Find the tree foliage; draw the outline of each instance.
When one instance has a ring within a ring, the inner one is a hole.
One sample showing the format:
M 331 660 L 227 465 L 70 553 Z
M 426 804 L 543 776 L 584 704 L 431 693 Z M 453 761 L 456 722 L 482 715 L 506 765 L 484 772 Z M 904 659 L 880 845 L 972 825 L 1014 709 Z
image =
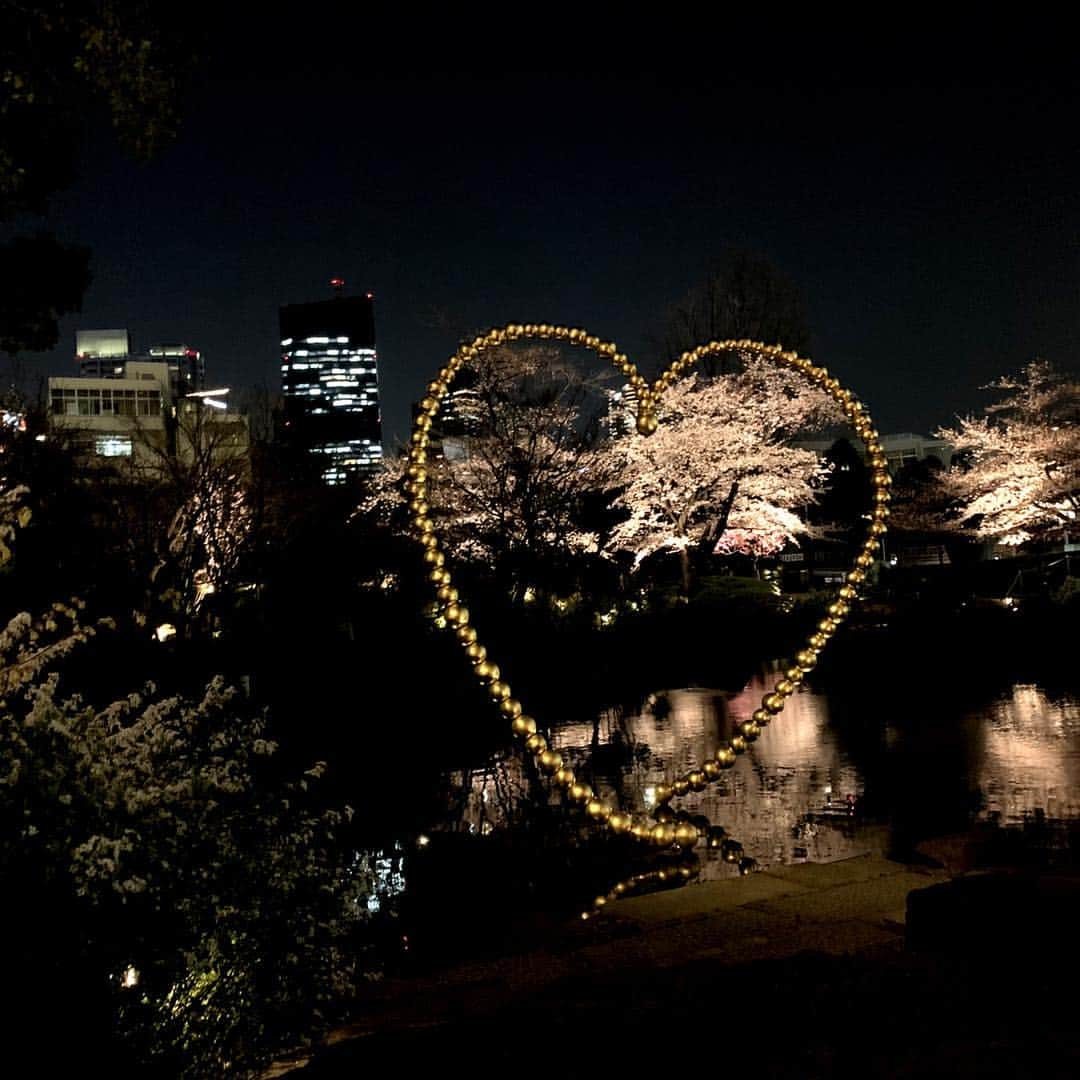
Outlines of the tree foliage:
M 672 308 L 667 317 L 660 344 L 661 356 L 669 362 L 684 352 L 704 343 L 729 339 L 758 341 L 805 353 L 809 346 L 809 333 L 803 299 L 795 283 L 764 258 L 746 251 L 734 250 L 725 255 L 705 281 Z
M 175 135 L 176 101 L 185 42 L 178 19 L 161 6 L 140 0 L 67 0 L 61 4 L 0 3 L 0 219 L 20 211 L 43 212 L 49 194 L 68 185 L 74 177 L 79 130 L 93 105 L 105 109 L 122 146 L 139 158 L 149 157 Z
M 215 679 L 199 701 L 160 696 L 150 687 L 100 709 L 61 692 L 54 656 L 26 678 L 11 682 L 0 704 L 0 874 L 7 895 L 17 895 L 18 940 L 6 955 L 7 971 L 31 997 L 46 991 L 64 1008 L 95 1019 L 97 1040 L 117 1039 L 110 1052 L 174 1076 L 245 1075 L 279 1050 L 318 1033 L 351 993 L 357 973 L 350 934 L 363 913 L 351 859 L 339 834 L 347 812 L 321 808 L 314 796 L 322 765 L 285 784 L 275 778 L 265 717 L 245 710 L 234 692 Z M 23 615 L 0 634 L 0 665 L 14 661 L 37 624 Z M 69 920 L 59 934 L 55 918 Z
M 617 439 L 611 449 L 616 463 L 613 506 L 627 514 L 607 539 L 607 550 L 630 553 L 636 566 L 658 552 L 681 552 L 686 579 L 691 553 L 719 551 L 759 555 L 773 553 L 808 528 L 795 511 L 815 501 L 815 484 L 824 472 L 814 452 L 792 446 L 788 440 L 800 432 L 838 422 L 840 415 L 826 394 L 751 356 L 740 373 L 709 379 L 697 376 L 678 381 L 662 398 L 659 430 L 646 439 L 631 431 Z
M 46 351 L 57 345 L 59 334 L 58 322 L 63 315 L 80 310 L 83 296 L 90 283 L 89 248 L 62 244 L 47 232 L 31 236 L 19 236 L 0 246 L 0 351 L 13 355 L 21 351 Z
M 180 75 L 185 65 L 184 9 L 137 0 L 66 0 L 62 3 L 41 4 L 0 1 L 0 222 L 26 213 L 45 214 L 50 197 L 74 182 L 84 131 L 98 109 L 107 115 L 121 145 L 138 159 L 149 158 L 174 136 Z M 90 280 L 88 249 L 62 244 L 45 232 L 34 236 L 21 236 L 0 247 L 0 349 L 9 353 L 45 351 L 57 345 L 59 317 L 78 310 Z
M 1075 527 L 1080 506 L 1080 382 L 1063 376 L 1044 360 L 1028 363 L 1018 376 L 1002 378 L 986 388 L 1002 392 L 998 399 L 986 407 L 983 415 L 962 417 L 954 427 L 940 429 L 935 435 L 954 444 L 960 461 L 941 475 L 941 485 L 951 507 L 943 524 L 975 532 L 977 536 L 1011 545 L 1050 538 Z
M 518 587 L 541 582 L 549 566 L 598 549 L 598 535 L 583 524 L 583 505 L 590 492 L 602 490 L 610 465 L 589 424 L 589 403 L 600 387 L 550 348 L 491 350 L 478 361 L 470 389 L 471 433 L 463 438 L 464 452 L 449 459 L 440 457 L 429 464 L 431 513 L 448 550 L 456 557 L 493 568 Z M 401 464 L 390 465 L 363 509 L 385 515 L 405 506 L 400 492 Z

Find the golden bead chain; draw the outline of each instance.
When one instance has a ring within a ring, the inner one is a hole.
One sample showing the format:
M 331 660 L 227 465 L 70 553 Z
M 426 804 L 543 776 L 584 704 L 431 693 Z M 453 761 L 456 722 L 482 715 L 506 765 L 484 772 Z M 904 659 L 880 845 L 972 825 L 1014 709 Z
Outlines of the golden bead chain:
M 746 340 L 715 341 L 683 353 L 651 386 L 613 342 L 605 342 L 581 329 L 545 324 L 511 324 L 491 330 L 459 348 L 428 386 L 412 431 L 405 482 L 411 520 L 436 598 L 438 615 L 455 633 L 477 677 L 541 771 L 585 811 L 586 816 L 617 834 L 627 834 L 659 850 L 688 855 L 701 838 L 701 830 L 689 821 L 668 820 L 662 811 L 673 799 L 704 790 L 734 764 L 767 725 L 783 711 L 787 700 L 815 665 L 821 651 L 848 615 L 887 526 L 890 478 L 879 437 L 864 406 L 825 369 L 783 348 Z M 458 371 L 485 352 L 524 339 L 550 340 L 584 347 L 609 360 L 637 393 L 637 433 L 646 438 L 658 429 L 658 405 L 665 391 L 690 368 L 709 356 L 732 351 L 756 354 L 798 374 L 827 393 L 838 404 L 866 450 L 874 496 L 866 538 L 826 613 L 779 681 L 733 737 L 699 765 L 656 790 L 657 809 L 665 820 L 643 821 L 608 804 L 587 784 L 582 782 L 540 732 L 481 643 L 452 580 L 429 514 L 427 456 L 431 427 Z M 633 876 L 594 900 L 594 910 L 651 882 L 689 881 L 696 868 L 683 863 Z

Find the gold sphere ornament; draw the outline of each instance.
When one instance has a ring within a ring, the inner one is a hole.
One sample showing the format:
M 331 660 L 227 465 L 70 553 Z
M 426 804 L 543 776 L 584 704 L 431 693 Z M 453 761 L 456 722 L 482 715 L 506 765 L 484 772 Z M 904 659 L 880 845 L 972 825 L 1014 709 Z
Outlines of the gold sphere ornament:
M 528 751 L 535 755 L 540 753 L 548 747 L 546 738 L 538 732 L 533 732 L 525 739 L 525 746 Z
M 536 722 L 532 717 L 524 715 L 516 716 L 511 724 L 514 735 L 527 736 L 535 734 L 537 730 Z
M 522 711 L 522 706 L 520 702 L 512 698 L 506 698 L 500 704 L 500 711 L 506 716 L 513 718 L 519 716 Z
M 466 646 L 470 645 L 476 642 L 477 638 L 477 633 L 474 627 L 468 626 L 458 628 L 457 635 L 459 642 Z
M 799 667 L 804 673 L 813 670 L 816 664 L 817 658 L 817 650 L 802 650 L 797 654 L 796 659 Z
M 554 776 L 555 782 L 560 786 L 570 788 L 575 782 L 575 776 L 572 770 L 564 765 L 564 766 L 557 770 Z
M 669 802 L 675 795 L 674 789 L 670 785 L 664 784 L 656 785 L 655 792 L 655 798 L 657 802 L 661 804 Z
M 730 747 L 721 747 L 715 753 L 715 759 L 718 765 L 722 769 L 728 769 L 733 767 L 736 762 L 736 751 Z
M 671 825 L 663 824 L 656 824 L 650 832 L 650 838 L 655 845 L 665 847 L 669 846 L 675 841 L 675 830 Z
M 636 428 L 639 434 L 643 436 L 650 436 L 656 432 L 658 428 L 658 420 L 655 413 L 650 411 L 640 413 L 637 419 Z
M 675 827 L 674 834 L 674 838 L 675 842 L 685 849 L 690 849 L 698 842 L 698 830 L 694 826 L 687 823 L 681 823 Z
M 702 770 L 708 781 L 712 782 L 718 779 L 721 773 L 721 768 L 718 762 L 714 759 L 708 759 L 703 763 Z
M 705 774 L 701 771 L 696 770 L 689 773 L 687 780 L 692 790 L 697 792 L 704 791 L 707 785 Z
M 586 803 L 586 812 L 590 818 L 597 819 L 606 818 L 610 813 L 609 808 L 600 800 L 593 798 Z
M 540 768 L 546 772 L 552 774 L 559 770 L 563 764 L 563 760 L 560 754 L 550 749 L 546 749 L 540 754 L 538 759 Z
M 749 741 L 753 741 L 757 739 L 761 733 L 761 727 L 751 720 L 742 722 L 738 727 L 742 736 Z
M 675 780 L 672 786 L 675 794 L 677 797 L 681 798 L 688 794 L 690 787 L 689 781 L 683 777 Z
M 771 714 L 776 714 L 782 711 L 785 705 L 785 698 L 781 695 L 777 693 L 770 693 L 763 698 L 762 703 L 764 710 Z

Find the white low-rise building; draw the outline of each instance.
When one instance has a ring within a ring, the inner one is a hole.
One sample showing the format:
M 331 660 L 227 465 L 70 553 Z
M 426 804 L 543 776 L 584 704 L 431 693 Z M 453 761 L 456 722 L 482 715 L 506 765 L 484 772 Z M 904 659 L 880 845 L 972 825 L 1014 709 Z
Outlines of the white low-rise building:
M 84 467 L 126 472 L 131 479 L 150 479 L 167 473 L 173 465 L 192 466 L 201 453 L 205 464 L 245 463 L 251 441 L 246 417 L 227 408 L 227 389 L 189 393 L 178 401 L 173 399 L 174 374 L 168 362 L 127 361 L 122 365 L 123 373 L 109 376 L 53 377 L 49 379 L 49 436 L 68 443 Z
M 167 363 L 127 362 L 123 376 L 50 377 L 49 382 L 49 424 L 51 437 L 66 440 L 85 465 L 118 465 L 127 462 L 138 468 L 155 468 L 170 442 L 169 420 L 173 411 Z

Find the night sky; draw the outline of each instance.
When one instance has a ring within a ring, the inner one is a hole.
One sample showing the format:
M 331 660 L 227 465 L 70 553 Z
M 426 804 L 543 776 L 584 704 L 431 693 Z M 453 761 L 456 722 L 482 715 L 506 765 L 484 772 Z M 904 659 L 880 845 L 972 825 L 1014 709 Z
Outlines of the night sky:
M 926 431 L 987 400 L 977 386 L 1039 354 L 1074 372 L 1080 365 L 1080 144 L 1076 86 L 1020 78 L 1003 86 L 1000 67 L 969 80 L 890 78 L 888 72 L 768 77 L 770 71 L 689 64 L 690 74 L 655 73 L 635 62 L 623 74 L 485 70 L 444 55 L 428 66 L 370 49 L 334 49 L 335 29 L 281 24 L 248 41 L 236 28 L 215 38 L 189 85 L 179 141 L 149 167 L 127 161 L 104 131 L 88 130 L 83 179 L 55 202 L 51 221 L 64 238 L 91 245 L 95 278 L 80 315 L 63 321 L 61 348 L 39 360 L 44 374 L 69 372 L 75 328 L 130 327 L 136 347 L 178 339 L 203 349 L 212 383 L 277 386 L 277 306 L 327 297 L 332 275 L 375 295 L 385 444 L 406 436 L 410 403 L 463 335 L 511 321 L 559 321 L 613 339 L 650 369 L 649 336 L 661 330 L 665 315 L 732 246 L 765 256 L 798 283 L 807 301 L 815 357 L 867 400 L 883 431 Z

